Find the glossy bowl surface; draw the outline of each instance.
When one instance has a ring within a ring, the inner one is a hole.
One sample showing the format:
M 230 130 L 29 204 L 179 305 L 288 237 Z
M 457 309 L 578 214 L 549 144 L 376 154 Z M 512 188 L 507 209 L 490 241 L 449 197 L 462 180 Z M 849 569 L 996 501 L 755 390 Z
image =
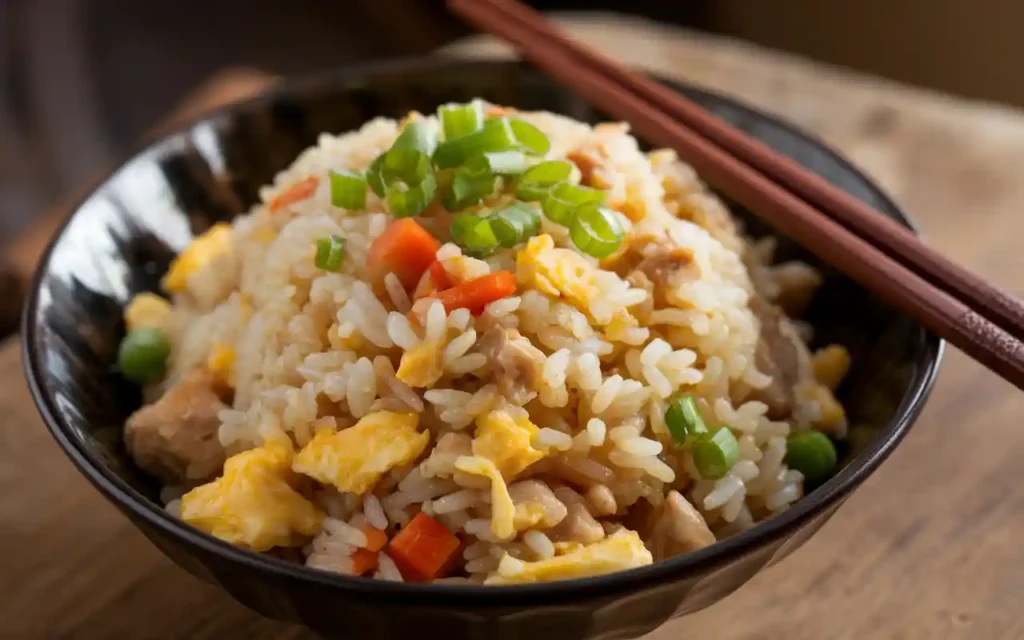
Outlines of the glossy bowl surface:
M 786 512 L 742 534 L 699 551 L 641 569 L 568 582 L 497 588 L 397 584 L 328 574 L 235 548 L 180 523 L 159 508 L 156 485 L 135 468 L 121 444 L 121 426 L 140 401 L 138 390 L 120 378 L 112 368 L 123 327 L 122 309 L 135 292 L 154 289 L 173 256 L 196 234 L 243 211 L 257 198 L 257 190 L 324 132 L 343 132 L 379 115 L 399 117 L 412 109 L 430 113 L 439 103 L 480 97 L 525 109 L 546 109 L 591 122 L 602 115 L 528 66 L 507 62 L 465 62 L 441 58 L 376 65 L 289 83 L 260 98 L 223 109 L 140 151 L 100 184 L 77 208 L 44 257 L 26 305 L 22 331 L 26 374 L 40 412 L 56 440 L 79 470 L 162 551 L 188 572 L 220 586 L 245 605 L 267 616 L 302 623 L 327 638 L 411 638 L 430 628 L 446 640 L 544 637 L 575 638 L 627 638 L 645 634 L 670 618 L 699 610 L 730 594 L 759 571 L 787 555 L 811 536 L 894 448 L 916 418 L 930 390 L 942 353 L 941 341 L 840 275 L 826 269 L 826 284 L 808 312 L 819 342 L 840 342 L 852 349 L 853 367 L 839 394 L 859 432 L 855 444 L 846 448 L 840 472 Z M 841 157 L 786 124 L 728 98 L 677 83 L 684 94 L 904 224 L 911 222 L 885 194 Z M 800 248 L 781 238 L 779 256 L 808 258 Z M 771 231 L 734 206 L 753 234 Z

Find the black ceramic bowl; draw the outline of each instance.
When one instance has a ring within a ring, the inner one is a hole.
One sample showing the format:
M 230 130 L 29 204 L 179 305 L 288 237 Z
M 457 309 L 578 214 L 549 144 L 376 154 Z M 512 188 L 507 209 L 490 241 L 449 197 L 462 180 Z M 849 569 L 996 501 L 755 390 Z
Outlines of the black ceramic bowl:
M 121 424 L 140 403 L 139 392 L 112 372 L 116 349 L 123 332 L 122 308 L 136 291 L 154 290 L 171 257 L 195 234 L 246 209 L 259 189 L 324 132 L 343 132 L 377 115 L 400 117 L 413 108 L 428 113 L 439 103 L 480 97 L 526 109 L 546 109 L 591 122 L 602 115 L 536 71 L 517 63 L 432 60 L 386 64 L 288 84 L 266 96 L 222 110 L 141 151 L 110 176 L 77 209 L 45 255 L 28 300 L 23 329 L 25 371 L 40 412 L 56 440 L 81 472 L 162 551 L 191 574 L 221 586 L 244 605 L 266 616 L 302 623 L 325 637 L 370 638 L 418 637 L 428 628 L 447 640 L 549 637 L 562 638 L 625 638 L 643 635 L 669 619 L 713 604 L 806 541 L 891 452 L 915 420 L 931 387 L 942 352 L 941 341 L 833 271 L 808 314 L 820 342 L 841 342 L 851 349 L 854 367 L 839 393 L 860 436 L 845 453 L 840 472 L 786 512 L 742 534 L 699 551 L 644 568 L 576 581 L 509 587 L 405 585 L 328 574 L 236 548 L 180 523 L 160 509 L 156 484 L 135 469 L 121 444 Z M 690 86 L 677 86 L 683 93 L 902 223 L 911 224 L 890 199 L 845 160 L 788 125 L 734 101 Z M 801 249 L 782 239 L 782 255 L 806 257 Z M 737 209 L 756 234 L 768 231 Z

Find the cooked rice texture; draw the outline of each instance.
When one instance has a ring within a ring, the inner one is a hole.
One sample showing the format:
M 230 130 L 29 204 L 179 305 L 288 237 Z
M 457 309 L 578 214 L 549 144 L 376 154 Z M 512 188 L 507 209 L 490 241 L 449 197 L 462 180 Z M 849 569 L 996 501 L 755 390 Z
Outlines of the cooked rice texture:
M 502 269 L 517 274 L 517 293 L 492 303 L 476 318 L 466 308 L 453 311 L 388 277 L 383 288 L 371 286 L 365 264 L 370 244 L 393 219 L 371 191 L 364 211 L 347 211 L 330 205 L 328 169 L 364 170 L 396 137 L 400 123 L 382 118 L 344 135 L 324 135 L 260 193 L 261 203 L 191 251 L 187 269 L 175 270 L 172 307 L 160 323 L 172 337 L 173 353 L 165 390 L 197 367 L 208 367 L 234 390 L 230 409 L 220 412 L 219 440 L 229 456 L 257 449 L 291 448 L 297 462 L 272 483 L 303 511 L 305 530 L 290 530 L 288 517 L 271 524 L 268 515 L 252 514 L 259 535 L 249 540 L 243 522 L 230 525 L 231 542 L 257 549 L 291 539 L 311 567 L 350 574 L 352 553 L 366 544 L 363 524 L 393 532 L 423 510 L 462 538 L 460 557 L 442 582 L 497 584 L 560 579 L 635 567 L 702 547 L 780 512 L 801 497 L 803 478 L 783 463 L 790 430 L 816 428 L 841 436 L 846 420 L 830 392 L 849 365 L 833 352 L 813 364 L 827 385 L 803 371 L 781 416 L 770 407 L 772 376 L 760 368 L 761 320 L 752 308 L 754 297 L 798 313 L 821 281 L 813 269 L 798 263 L 771 267 L 771 242 L 748 243 L 724 207 L 670 151 L 642 152 L 624 124 L 587 125 L 548 112 L 518 112 L 551 138 L 550 158 L 567 158 L 578 165 L 585 183 L 608 191 L 607 204 L 621 213 L 628 234 L 619 252 L 600 262 L 575 250 L 565 228 L 544 219 L 540 236 L 484 259 L 469 257 L 448 241 L 451 215 L 435 204 L 416 219 L 443 244 L 437 255 L 454 283 Z M 701 479 L 687 450 L 674 445 L 663 419 L 667 401 L 680 392 L 694 394 L 708 427 L 728 426 L 740 442 L 740 460 L 719 480 Z M 332 233 L 346 239 L 341 272 L 327 273 L 313 265 L 315 241 Z M 319 180 L 311 197 L 272 211 L 268 202 L 309 177 Z M 403 580 L 392 558 L 382 552 L 371 576 Z M 174 487 L 168 508 L 190 514 L 200 502 Z M 204 485 L 204 513 L 230 499 Z M 373 441 L 372 425 L 386 425 L 389 441 Z M 271 506 L 273 495 L 249 504 Z M 802 342 L 796 355 L 811 363 Z

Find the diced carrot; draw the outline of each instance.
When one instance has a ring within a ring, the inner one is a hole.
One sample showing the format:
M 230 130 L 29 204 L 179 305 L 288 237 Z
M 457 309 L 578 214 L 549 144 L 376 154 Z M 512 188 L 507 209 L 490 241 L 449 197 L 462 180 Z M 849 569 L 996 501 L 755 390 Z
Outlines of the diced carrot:
M 417 286 L 422 275 L 435 260 L 435 256 L 440 245 L 436 239 L 410 217 L 393 221 L 385 231 L 372 242 L 367 255 L 367 267 L 374 281 L 381 282 L 389 271 L 395 274 L 407 291 Z
M 479 315 L 487 304 L 514 294 L 516 290 L 515 276 L 510 271 L 500 271 L 473 279 L 439 292 L 436 297 L 442 301 L 447 312 L 460 308 L 469 308 L 474 315 Z
M 375 569 L 378 564 L 378 552 L 367 549 L 357 549 L 351 554 L 352 570 L 353 575 L 363 575 Z
M 439 522 L 421 511 L 392 540 L 389 546 L 390 555 L 407 581 L 412 582 L 427 582 L 444 576 L 454 560 L 461 544 L 460 540 Z
M 367 541 L 367 549 L 374 552 L 380 551 L 387 544 L 388 540 L 387 533 L 368 524 L 365 524 L 359 528 L 366 535 Z
M 287 206 L 306 199 L 312 196 L 315 192 L 319 183 L 319 178 L 315 176 L 311 176 L 294 184 L 273 199 L 270 204 L 270 210 L 273 212 Z
M 436 260 L 430 265 L 429 269 L 431 280 L 436 291 L 442 291 L 451 288 L 453 284 L 443 264 Z

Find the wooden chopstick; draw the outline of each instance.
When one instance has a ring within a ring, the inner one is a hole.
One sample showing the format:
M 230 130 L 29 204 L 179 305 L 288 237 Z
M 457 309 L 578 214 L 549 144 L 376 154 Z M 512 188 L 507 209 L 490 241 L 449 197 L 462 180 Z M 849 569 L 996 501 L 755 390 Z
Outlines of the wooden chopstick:
M 1024 390 L 1024 344 L 949 293 L 938 288 L 771 179 L 686 126 L 664 110 L 569 54 L 559 42 L 565 38 L 554 31 L 539 31 L 500 8 L 516 4 L 505 0 L 448 0 L 452 11 L 476 27 L 511 42 L 523 55 L 590 102 L 618 118 L 629 121 L 642 136 L 672 148 L 712 184 L 847 275 L 1004 378 Z
M 1024 302 L 929 247 L 911 231 L 754 138 L 731 126 L 696 104 L 647 76 L 633 71 L 617 61 L 575 41 L 556 25 L 529 7 L 515 0 L 483 0 L 478 4 L 488 5 L 509 20 L 516 21 L 558 46 L 580 63 L 608 77 L 673 117 L 681 123 L 786 188 L 879 248 L 933 284 L 948 291 L 1019 340 L 1024 340 Z

